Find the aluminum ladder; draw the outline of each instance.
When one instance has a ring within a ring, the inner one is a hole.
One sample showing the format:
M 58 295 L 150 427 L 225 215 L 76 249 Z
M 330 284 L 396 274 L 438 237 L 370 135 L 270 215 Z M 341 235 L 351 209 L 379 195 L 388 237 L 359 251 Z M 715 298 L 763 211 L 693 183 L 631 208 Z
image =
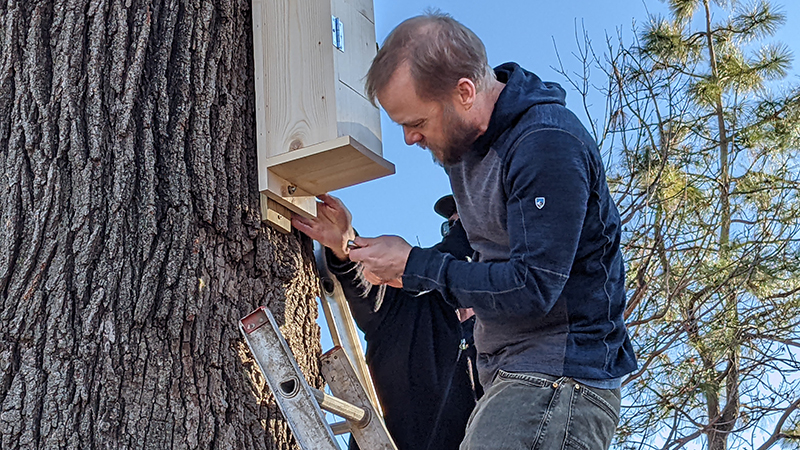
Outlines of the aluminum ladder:
M 300 447 L 304 450 L 341 450 L 335 440 L 335 435 L 350 432 L 360 447 L 366 450 L 397 450 L 389 434 L 381 417 L 373 406 L 343 347 L 336 346 L 321 357 L 321 373 L 329 386 L 333 396 L 309 386 L 277 325 L 270 311 L 262 306 L 240 320 L 240 329 L 271 390 L 275 394 L 276 401 Z M 329 425 L 321 410 L 330 412 L 346 420 Z

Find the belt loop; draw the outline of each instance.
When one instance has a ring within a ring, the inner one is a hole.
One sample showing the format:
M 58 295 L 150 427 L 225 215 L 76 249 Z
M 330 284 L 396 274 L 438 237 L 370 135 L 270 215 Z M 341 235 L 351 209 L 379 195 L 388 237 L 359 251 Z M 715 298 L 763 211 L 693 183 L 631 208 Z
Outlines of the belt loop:
M 552 386 L 554 389 L 558 389 L 560 387 L 568 380 L 569 380 L 569 377 L 566 377 L 562 376 L 553 382 Z

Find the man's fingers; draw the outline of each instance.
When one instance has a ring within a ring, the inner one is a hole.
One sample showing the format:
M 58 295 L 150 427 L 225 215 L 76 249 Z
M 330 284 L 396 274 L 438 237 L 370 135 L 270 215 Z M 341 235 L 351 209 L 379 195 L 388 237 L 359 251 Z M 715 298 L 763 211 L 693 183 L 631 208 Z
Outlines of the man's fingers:
M 359 262 L 363 262 L 363 257 L 364 259 L 365 255 L 361 248 L 350 248 L 349 252 L 349 256 L 352 261 Z
M 350 260 L 362 263 L 365 269 L 371 271 L 381 279 L 387 281 L 401 278 L 404 272 L 408 259 L 412 247 L 404 240 L 397 236 L 381 236 L 374 238 L 365 238 L 357 237 L 353 240 L 360 248 L 350 249 Z
M 306 221 L 308 220 L 298 215 L 292 215 L 291 221 L 293 226 L 297 229 L 306 234 L 308 234 L 313 228 L 311 224 Z
M 307 218 L 293 213 L 291 220 L 293 226 L 314 240 L 320 240 L 323 228 L 320 227 L 320 223 L 317 219 Z
M 333 222 L 332 212 L 329 207 L 325 204 L 318 204 L 317 213 L 317 217 L 319 218 L 323 218 L 329 222 Z
M 337 198 L 327 193 L 325 193 L 317 196 L 318 199 L 324 203 L 332 203 L 334 199 L 336 199 Z
M 348 216 L 347 210 L 343 207 L 337 207 L 337 206 L 325 203 L 319 205 L 318 210 L 327 217 L 333 221 L 337 223 L 350 222 L 351 219 Z
M 308 221 L 309 220 L 304 217 L 296 214 L 292 214 L 291 216 L 291 220 L 293 224 L 298 223 L 307 226 L 309 225 Z
M 385 283 L 391 287 L 397 288 L 398 289 L 402 289 L 403 285 L 402 280 L 402 278 L 398 278 L 396 279 L 390 280 Z
M 322 194 L 316 197 L 323 202 L 318 205 L 319 209 L 327 210 L 331 213 L 330 217 L 335 217 L 339 220 L 351 222 L 351 216 L 349 211 L 341 200 L 329 194 Z
M 316 197 L 321 201 L 322 201 L 322 205 L 332 209 L 342 209 L 342 202 L 338 198 L 333 196 L 329 194 L 321 194 Z
M 350 258 L 354 261 L 363 262 L 370 257 L 370 255 L 374 256 L 374 249 L 370 249 L 369 246 L 379 238 L 364 238 L 357 235 L 353 240 L 357 247 L 350 249 Z
M 368 270 L 364 269 L 363 272 L 364 277 L 370 284 L 374 285 L 378 285 L 383 284 L 381 279 L 378 277 L 373 273 Z
M 342 224 L 347 223 L 349 226 L 349 220 L 344 209 L 339 208 L 339 210 L 332 205 L 327 203 L 319 203 L 317 211 L 319 216 L 323 217 L 332 223 L 337 224 Z

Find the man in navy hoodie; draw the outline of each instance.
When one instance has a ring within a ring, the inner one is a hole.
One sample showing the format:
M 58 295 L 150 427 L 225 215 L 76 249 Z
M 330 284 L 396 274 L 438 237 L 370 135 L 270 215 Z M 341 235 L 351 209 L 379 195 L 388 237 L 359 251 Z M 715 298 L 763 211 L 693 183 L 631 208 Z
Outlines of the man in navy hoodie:
M 621 378 L 636 369 L 636 361 L 623 319 L 625 303 L 624 269 L 620 245 L 620 217 L 609 192 L 601 156 L 591 135 L 565 106 L 565 91 L 556 83 L 547 83 L 512 62 L 490 69 L 482 42 L 471 31 L 447 15 L 436 12 L 408 19 L 392 31 L 379 51 L 367 75 L 367 94 L 382 105 L 391 119 L 403 127 L 406 143 L 428 148 L 447 171 L 463 225 L 477 257 L 472 262 L 460 261 L 449 255 L 411 246 L 400 237 L 355 238 L 361 248 L 350 251 L 350 260 L 358 261 L 377 279 L 414 295 L 436 290 L 454 307 L 473 308 L 477 318 L 475 329 L 479 376 L 486 392 L 472 413 L 461 449 L 608 449 L 619 419 Z

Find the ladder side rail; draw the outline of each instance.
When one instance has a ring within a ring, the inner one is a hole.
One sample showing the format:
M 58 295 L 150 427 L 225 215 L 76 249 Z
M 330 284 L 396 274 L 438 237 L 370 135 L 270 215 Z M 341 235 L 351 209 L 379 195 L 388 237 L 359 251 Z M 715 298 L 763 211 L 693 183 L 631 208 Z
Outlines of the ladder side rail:
M 331 308 L 336 306 L 336 302 L 329 298 L 333 293 L 335 288 L 335 278 L 330 272 L 327 266 L 325 252 L 325 247 L 315 241 L 314 244 L 315 262 L 320 280 L 320 289 L 321 293 L 319 299 L 334 346 L 344 346 L 342 342 L 340 328 L 343 326 L 337 322 L 337 316 L 341 316 L 340 312 L 334 313 Z
M 397 450 L 395 445 L 385 426 L 381 416 L 376 413 L 366 392 L 360 383 L 346 352 L 340 347 L 336 347 L 322 355 L 320 359 L 320 370 L 334 396 L 369 412 L 366 423 L 358 423 L 350 422 L 350 431 L 360 448 L 372 450 Z
M 315 259 L 320 278 L 322 294 L 320 300 L 332 337 L 335 346 L 342 347 L 346 352 L 360 381 L 372 403 L 373 408 L 382 416 L 382 409 L 368 368 L 365 361 L 364 354 L 354 320 L 340 283 L 330 271 L 326 262 L 325 247 L 315 242 Z
M 314 397 L 313 393 L 298 366 L 270 311 L 262 306 L 240 320 L 240 330 L 271 390 L 281 411 L 298 443 L 303 450 L 341 450 L 336 443 L 334 435 Z

